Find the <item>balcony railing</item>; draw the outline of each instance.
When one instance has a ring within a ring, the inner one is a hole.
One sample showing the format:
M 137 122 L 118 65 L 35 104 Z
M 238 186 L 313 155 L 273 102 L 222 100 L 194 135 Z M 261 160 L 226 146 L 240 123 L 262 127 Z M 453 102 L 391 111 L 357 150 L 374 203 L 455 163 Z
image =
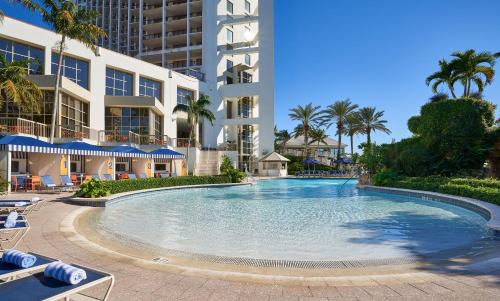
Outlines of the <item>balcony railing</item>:
M 40 137 L 49 137 L 50 133 L 50 127 L 44 124 L 21 118 L 2 117 L 0 120 L 0 133 L 5 134 L 22 134 L 35 136 Z
M 98 139 L 98 131 L 82 125 L 59 125 L 57 128 L 57 137 L 62 139 L 71 140 L 80 140 L 87 139 L 97 141 Z
M 99 131 L 99 139 L 98 137 L 99 144 L 125 144 L 144 145 L 169 146 L 173 146 L 173 139 L 166 135 L 143 135 L 132 132 L 124 133 L 117 131 Z
M 237 151 L 237 144 L 234 142 L 228 142 L 220 144 L 217 146 L 217 150 L 222 151 Z
M 175 147 L 181 148 L 182 147 L 188 147 L 189 142 L 189 138 L 172 138 L 172 146 Z M 193 139 L 191 139 L 190 147 L 192 147 L 201 148 L 201 144 L 197 140 Z

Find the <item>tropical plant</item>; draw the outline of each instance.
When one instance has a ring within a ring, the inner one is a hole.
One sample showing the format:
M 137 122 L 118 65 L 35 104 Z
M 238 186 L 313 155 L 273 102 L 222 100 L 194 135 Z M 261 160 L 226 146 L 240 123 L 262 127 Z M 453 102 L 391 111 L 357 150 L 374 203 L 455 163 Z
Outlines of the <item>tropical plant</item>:
M 430 102 L 436 102 L 446 100 L 450 99 L 449 98 L 448 94 L 444 93 L 438 93 L 429 98 Z
M 313 106 L 311 102 L 305 106 L 299 105 L 297 107 L 290 109 L 289 117 L 293 120 L 298 121 L 300 124 L 295 128 L 294 135 L 296 138 L 301 135 L 305 136 L 304 137 L 304 158 L 307 158 L 308 154 L 309 134 L 310 130 L 320 122 L 320 106 Z
M 443 58 L 439 63 L 440 70 L 427 77 L 426 82 L 427 87 L 432 83 L 432 92 L 438 94 L 438 90 L 437 90 L 440 85 L 446 85 L 451 93 L 453 98 L 457 98 L 454 89 L 454 85 L 457 79 L 456 74 L 454 71 L 453 66 L 445 60 Z
M 239 183 L 243 181 L 245 177 L 245 174 L 234 167 L 232 162 L 230 158 L 226 155 L 223 158 L 220 168 L 220 171 L 222 175 L 229 177 L 230 181 L 233 183 Z
M 373 132 L 380 131 L 390 135 L 391 131 L 386 127 L 387 120 L 380 119 L 384 116 L 384 111 L 379 111 L 377 112 L 375 107 L 363 107 L 358 111 L 359 117 L 359 124 L 361 128 L 361 132 L 367 135 L 367 145 L 371 145 L 371 133 Z
M 321 143 L 326 144 L 328 144 L 326 140 L 328 137 L 325 130 L 320 128 L 312 128 L 310 132 L 310 138 L 312 139 L 310 143 L 313 144 L 313 143 L 317 143 L 317 147 L 316 152 L 317 152 L 317 156 L 319 156 L 319 148 Z
M 61 35 L 61 39 L 57 46 L 58 48 L 58 57 L 56 79 L 54 90 L 54 104 L 53 106 L 50 142 L 53 143 L 55 133 L 57 112 L 59 105 L 59 90 L 60 86 L 62 65 L 66 41 L 72 39 L 80 42 L 95 52 L 97 48 L 96 43 L 98 39 L 106 36 L 105 32 L 93 22 L 99 15 L 98 11 L 86 9 L 79 6 L 74 0 L 41 0 L 37 1 L 29 0 L 16 0 L 30 10 L 39 12 L 42 16 L 42 20 L 50 26 L 57 33 Z
M 350 142 L 351 156 L 355 155 L 354 154 L 354 136 L 358 134 L 362 133 L 362 128 L 360 124 L 360 119 L 359 114 L 358 112 L 354 112 L 346 116 L 346 121 L 345 125 L 343 129 L 343 134 L 349 136 L 350 138 Z
M 40 112 L 40 104 L 43 99 L 43 93 L 40 89 L 37 84 L 27 78 L 29 73 L 28 68 L 31 61 L 27 60 L 13 61 L 15 62 L 8 62 L 5 56 L 0 55 L 0 109 L 9 101 L 11 101 L 20 108 L 21 111 L 28 112 Z
M 495 74 L 494 67 L 496 59 L 495 55 L 488 52 L 482 52 L 477 54 L 475 50 L 471 49 L 463 52 L 455 52 L 451 54 L 455 58 L 449 63 L 455 74 L 453 78 L 454 82 L 460 81 L 464 87 L 463 97 L 469 97 L 472 92 L 472 82 L 476 85 L 479 93 L 483 92 L 485 86 L 491 83 Z
M 76 196 L 86 198 L 96 198 L 103 197 L 107 196 L 111 194 L 111 191 L 109 182 L 103 181 L 96 179 L 92 179 L 82 183 L 79 188 L 79 190 L 76 194 Z
M 195 139 L 195 130 L 200 121 L 204 119 L 208 120 L 212 126 L 216 118 L 213 112 L 208 108 L 211 103 L 208 95 L 201 94 L 198 100 L 194 100 L 192 97 L 188 96 L 187 99 L 188 104 L 178 104 L 173 108 L 173 113 L 182 112 L 187 113 L 187 119 L 189 134 L 187 148 L 186 158 L 186 162 L 188 162 L 189 156 L 189 152 L 191 145 L 191 141 Z M 186 169 L 188 172 L 188 164 L 186 164 Z
M 336 125 L 336 133 L 338 136 L 337 159 L 341 159 L 341 154 L 340 150 L 342 142 L 342 136 L 344 133 L 344 127 L 347 122 L 347 117 L 357 109 L 358 105 L 354 104 L 348 99 L 345 100 L 337 101 L 331 105 L 327 106 L 322 112 L 322 123 L 328 127 L 334 124 Z
M 287 142 L 291 139 L 292 135 L 287 131 L 289 130 L 282 130 L 276 133 L 276 140 L 277 144 L 283 153 L 286 151 L 286 146 Z
M 222 158 L 222 160 L 220 168 L 220 172 L 223 174 L 227 173 L 229 170 L 234 169 L 233 163 L 229 157 L 230 156 L 225 155 Z

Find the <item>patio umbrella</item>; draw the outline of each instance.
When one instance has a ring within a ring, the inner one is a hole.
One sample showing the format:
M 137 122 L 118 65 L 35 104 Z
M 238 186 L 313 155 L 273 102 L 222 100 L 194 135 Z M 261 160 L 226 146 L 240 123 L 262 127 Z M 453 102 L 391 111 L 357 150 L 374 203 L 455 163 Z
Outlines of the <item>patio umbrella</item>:
M 338 159 L 334 161 L 334 163 L 345 164 L 352 164 L 353 162 L 353 161 L 347 158 L 340 158 L 342 159 Z

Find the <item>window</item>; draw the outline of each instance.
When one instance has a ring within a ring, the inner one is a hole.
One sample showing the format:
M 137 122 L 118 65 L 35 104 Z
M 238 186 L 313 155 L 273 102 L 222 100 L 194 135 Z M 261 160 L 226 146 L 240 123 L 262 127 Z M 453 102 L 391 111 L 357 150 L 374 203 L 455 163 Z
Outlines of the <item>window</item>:
M 23 44 L 0 38 L 0 55 L 4 56 L 8 62 L 23 60 L 32 60 L 28 66 L 28 70 L 30 74 L 43 74 L 44 57 L 44 53 L 42 49 L 37 48 Z
M 129 132 L 133 132 L 137 134 L 144 135 L 149 135 L 149 108 L 113 107 L 106 107 L 105 112 L 105 129 L 110 132 L 114 134 L 119 135 L 128 136 Z
M 233 31 L 232 31 L 229 29 L 227 29 L 227 43 L 233 43 Z
M 79 133 L 84 132 L 83 126 L 84 127 L 88 126 L 89 120 L 89 104 L 84 102 L 65 94 L 62 94 L 61 105 L 61 124 L 62 128 L 73 132 Z M 70 134 L 69 132 L 66 134 Z
M 154 122 L 155 122 L 154 125 L 155 137 L 160 138 L 163 136 L 163 120 L 162 116 L 158 114 L 154 114 L 155 119 Z
M 165 164 L 155 164 L 155 171 L 167 171 L 167 165 Z
M 189 103 L 189 98 L 194 98 L 194 92 L 190 90 L 185 89 L 178 87 L 177 90 L 177 103 L 180 104 L 188 105 Z
M 19 173 L 20 167 L 19 169 L 20 165 L 19 162 L 20 164 L 20 162 L 16 160 L 15 162 L 14 159 L 11 163 L 11 172 L 14 173 Z
M 117 163 L 115 164 L 115 168 L 116 172 L 127 172 L 128 170 L 128 163 L 126 162 L 120 162 L 122 163 Z
M 227 12 L 231 14 L 233 14 L 233 3 L 231 1 L 227 0 L 226 2 L 227 2 L 226 8 L 227 6 Z
M 251 13 L 251 3 L 247 0 L 245 0 L 245 10 L 247 13 Z
M 139 88 L 139 95 L 142 96 L 149 96 L 154 97 L 161 101 L 162 101 L 162 99 L 161 94 L 162 96 L 161 87 L 161 82 L 155 81 L 153 80 L 140 77 Z
M 245 64 L 249 66 L 251 66 L 251 56 L 249 54 L 245 54 Z
M 62 75 L 86 89 L 90 88 L 89 87 L 89 64 L 88 62 L 71 57 L 67 56 L 63 56 L 62 65 L 62 70 L 61 68 Z M 59 60 L 59 55 L 56 53 L 52 53 L 51 70 L 51 74 L 56 75 L 57 73 L 58 66 Z
M 226 67 L 228 72 L 233 72 L 233 69 L 234 65 L 233 61 L 229 60 L 227 60 L 226 63 Z
M 132 96 L 132 75 L 115 69 L 110 68 L 106 68 L 106 95 L 117 96 Z

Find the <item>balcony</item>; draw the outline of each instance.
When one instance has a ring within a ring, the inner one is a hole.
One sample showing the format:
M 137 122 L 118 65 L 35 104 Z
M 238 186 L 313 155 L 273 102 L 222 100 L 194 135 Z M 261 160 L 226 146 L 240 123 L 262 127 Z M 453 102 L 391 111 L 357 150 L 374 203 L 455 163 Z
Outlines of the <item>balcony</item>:
M 166 135 L 143 135 L 132 132 L 128 132 L 128 134 L 124 134 L 118 131 L 99 131 L 98 137 L 98 141 L 99 145 L 109 146 L 126 144 L 135 145 L 153 145 L 158 146 L 169 147 L 173 146 L 175 140 Z
M 190 144 L 189 141 L 190 140 L 189 138 L 172 138 L 172 145 L 173 147 L 182 148 L 187 148 L 189 143 L 190 147 L 202 148 L 201 147 L 201 143 L 200 145 L 199 141 L 192 139 Z

